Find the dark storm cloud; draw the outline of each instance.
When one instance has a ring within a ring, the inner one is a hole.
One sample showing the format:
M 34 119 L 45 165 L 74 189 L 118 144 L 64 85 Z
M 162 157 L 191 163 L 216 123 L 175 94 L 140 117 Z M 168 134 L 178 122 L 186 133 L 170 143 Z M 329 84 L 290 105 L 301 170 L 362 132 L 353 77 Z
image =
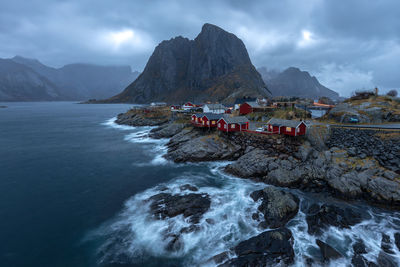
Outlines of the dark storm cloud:
M 400 1 L 396 0 L 366 1 L 362 0 L 338 1 L 307 0 L 303 1 L 233 1 L 137 1 L 129 0 L 67 1 L 39 0 L 27 1 L 0 1 L 0 57 L 11 57 L 17 54 L 40 59 L 44 63 L 56 66 L 74 62 L 87 62 L 99 64 L 123 64 L 131 65 L 133 69 L 142 70 L 148 58 L 157 44 L 163 40 L 179 35 L 191 38 L 196 36 L 205 22 L 213 23 L 239 36 L 245 42 L 254 65 L 280 69 L 290 66 L 297 66 L 310 71 L 326 85 L 345 95 L 356 89 L 377 86 L 384 88 L 396 88 L 400 86 L 399 66 L 400 52 L 400 19 L 398 15 L 400 8 Z

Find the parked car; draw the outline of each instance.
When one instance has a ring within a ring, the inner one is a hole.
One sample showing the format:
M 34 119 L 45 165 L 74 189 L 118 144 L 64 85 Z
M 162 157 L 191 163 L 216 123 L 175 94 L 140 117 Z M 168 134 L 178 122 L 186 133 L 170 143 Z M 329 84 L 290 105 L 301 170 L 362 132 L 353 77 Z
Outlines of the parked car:
M 263 132 L 264 130 L 264 128 L 262 127 L 260 127 L 255 130 L 255 131 L 259 132 Z

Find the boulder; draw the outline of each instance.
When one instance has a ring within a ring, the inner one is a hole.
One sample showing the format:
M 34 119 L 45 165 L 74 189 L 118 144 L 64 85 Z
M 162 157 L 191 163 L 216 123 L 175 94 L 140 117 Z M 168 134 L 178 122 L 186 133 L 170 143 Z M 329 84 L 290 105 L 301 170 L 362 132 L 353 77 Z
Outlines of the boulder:
M 153 215 L 155 219 L 162 219 L 174 217 L 182 214 L 186 218 L 190 217 L 190 222 L 195 224 L 198 223 L 203 214 L 210 208 L 211 202 L 210 197 L 206 194 L 196 194 L 192 193 L 184 195 L 174 195 L 167 193 L 160 193 L 153 196 L 147 200 L 151 202 L 150 206 L 150 210 Z
M 308 216 L 307 214 L 306 219 L 308 226 L 308 232 L 311 234 L 322 234 L 322 229 L 329 226 L 333 226 L 341 228 L 351 228 L 349 227 L 361 222 L 362 218 L 361 214 L 349 208 L 341 208 L 337 206 L 325 204 L 321 206 L 314 204 L 307 210 Z
M 281 265 L 285 266 L 294 262 L 294 251 L 292 245 L 292 233 L 286 227 L 273 230 L 264 232 L 245 241 L 240 242 L 234 249 L 237 257 L 230 260 L 221 266 L 264 266 Z
M 398 265 L 396 259 L 394 259 L 394 257 L 385 253 L 382 251 L 381 251 L 378 256 L 377 260 L 378 266 L 391 267 L 398 267 Z
M 297 214 L 299 207 L 299 201 L 298 197 L 290 193 L 272 186 L 269 186 L 262 190 L 254 191 L 251 195 L 254 201 L 262 200 L 261 205 L 257 208 L 264 216 L 265 223 L 262 225 L 268 228 L 276 228 L 284 226 L 285 224 Z
M 328 261 L 336 259 L 343 257 L 343 255 L 339 253 L 339 252 L 329 245 L 322 241 L 318 239 L 315 241 L 320 249 L 324 261 Z
M 398 232 L 394 234 L 395 244 L 400 252 L 400 232 Z
M 236 161 L 232 164 L 229 164 L 225 169 L 226 172 L 236 175 L 240 177 L 249 177 L 262 176 L 268 173 L 268 166 L 270 162 L 273 162 L 274 158 L 268 157 L 268 152 L 263 150 L 255 149 L 250 152 L 242 156 Z
M 335 168 L 333 172 L 332 169 L 328 175 L 329 179 L 327 181 L 329 185 L 335 192 L 336 193 L 343 197 L 347 198 L 352 199 L 356 198 L 362 195 L 362 192 L 360 180 L 359 180 L 356 172 L 353 172 L 347 173 L 343 175 L 338 175 L 336 174 L 341 172 L 339 172 Z
M 369 179 L 367 184 L 365 188 L 368 193 L 376 202 L 381 203 L 390 204 L 394 206 L 400 206 L 400 184 L 396 181 L 392 181 L 382 177 L 373 178 Z

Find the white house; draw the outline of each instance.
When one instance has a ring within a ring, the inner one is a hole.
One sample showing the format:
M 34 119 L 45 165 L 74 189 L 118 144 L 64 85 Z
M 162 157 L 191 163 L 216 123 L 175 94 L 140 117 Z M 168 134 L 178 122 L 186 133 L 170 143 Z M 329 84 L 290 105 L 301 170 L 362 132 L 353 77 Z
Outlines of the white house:
M 203 107 L 203 112 L 205 113 L 209 113 L 220 114 L 225 113 L 226 109 L 226 107 L 224 105 L 220 104 L 205 104 Z

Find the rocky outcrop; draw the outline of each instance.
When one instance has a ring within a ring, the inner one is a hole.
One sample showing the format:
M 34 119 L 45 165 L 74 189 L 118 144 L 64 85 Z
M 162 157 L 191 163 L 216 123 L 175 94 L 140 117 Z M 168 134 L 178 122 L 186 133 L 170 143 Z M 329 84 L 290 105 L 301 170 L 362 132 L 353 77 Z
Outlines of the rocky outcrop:
M 286 266 L 294 262 L 294 251 L 292 245 L 293 241 L 292 234 L 287 228 L 280 228 L 278 229 L 264 232 L 245 241 L 240 242 L 234 249 L 237 256 L 230 260 L 219 266 L 272 266 L 277 265 L 282 266 Z
M 210 100 L 224 102 L 233 102 L 235 98 L 246 96 L 267 96 L 268 91 L 261 77 L 252 64 L 242 41 L 233 34 L 229 33 L 214 25 L 204 24 L 200 33 L 193 41 L 180 36 L 160 43 L 155 49 L 141 75 L 121 93 L 105 101 L 108 102 L 148 103 L 152 101 L 162 101 L 167 102 L 200 101 Z
M 325 204 L 321 206 L 314 204 L 308 209 L 307 214 L 306 220 L 308 225 L 308 232 L 311 234 L 322 234 L 324 229 L 330 226 L 334 226 L 340 228 L 349 228 L 354 225 L 360 223 L 363 219 L 361 214 L 349 208 L 341 208 L 337 206 Z
M 254 191 L 251 195 L 254 201 L 262 200 L 260 205 L 259 205 L 258 209 L 263 215 L 264 221 L 260 223 L 260 226 L 264 228 L 277 228 L 282 227 L 291 219 L 296 215 L 299 209 L 299 199 L 294 195 L 288 192 L 286 192 L 273 186 L 269 186 L 262 190 Z
M 137 113 L 129 112 L 124 113 L 118 114 L 117 118 L 115 122 L 115 123 L 124 125 L 135 126 L 158 126 L 162 124 L 164 124 L 168 122 L 169 118 L 164 116 L 160 117 L 157 117 L 147 118 Z
M 322 241 L 318 239 L 317 238 L 316 243 L 320 249 L 324 262 L 328 262 L 328 261 L 337 259 L 343 257 L 338 251 L 329 245 Z
M 162 219 L 174 217 L 182 214 L 184 218 L 189 218 L 190 222 L 195 224 L 198 223 L 202 215 L 210 208 L 211 202 L 210 197 L 206 194 L 199 194 L 191 193 L 183 195 L 174 195 L 167 193 L 160 193 L 153 196 L 147 200 L 151 202 L 150 207 L 151 212 L 156 219 Z
M 166 138 L 170 138 L 175 135 L 182 131 L 185 127 L 187 125 L 180 123 L 167 123 L 151 130 L 149 134 L 149 137 L 156 139 Z

